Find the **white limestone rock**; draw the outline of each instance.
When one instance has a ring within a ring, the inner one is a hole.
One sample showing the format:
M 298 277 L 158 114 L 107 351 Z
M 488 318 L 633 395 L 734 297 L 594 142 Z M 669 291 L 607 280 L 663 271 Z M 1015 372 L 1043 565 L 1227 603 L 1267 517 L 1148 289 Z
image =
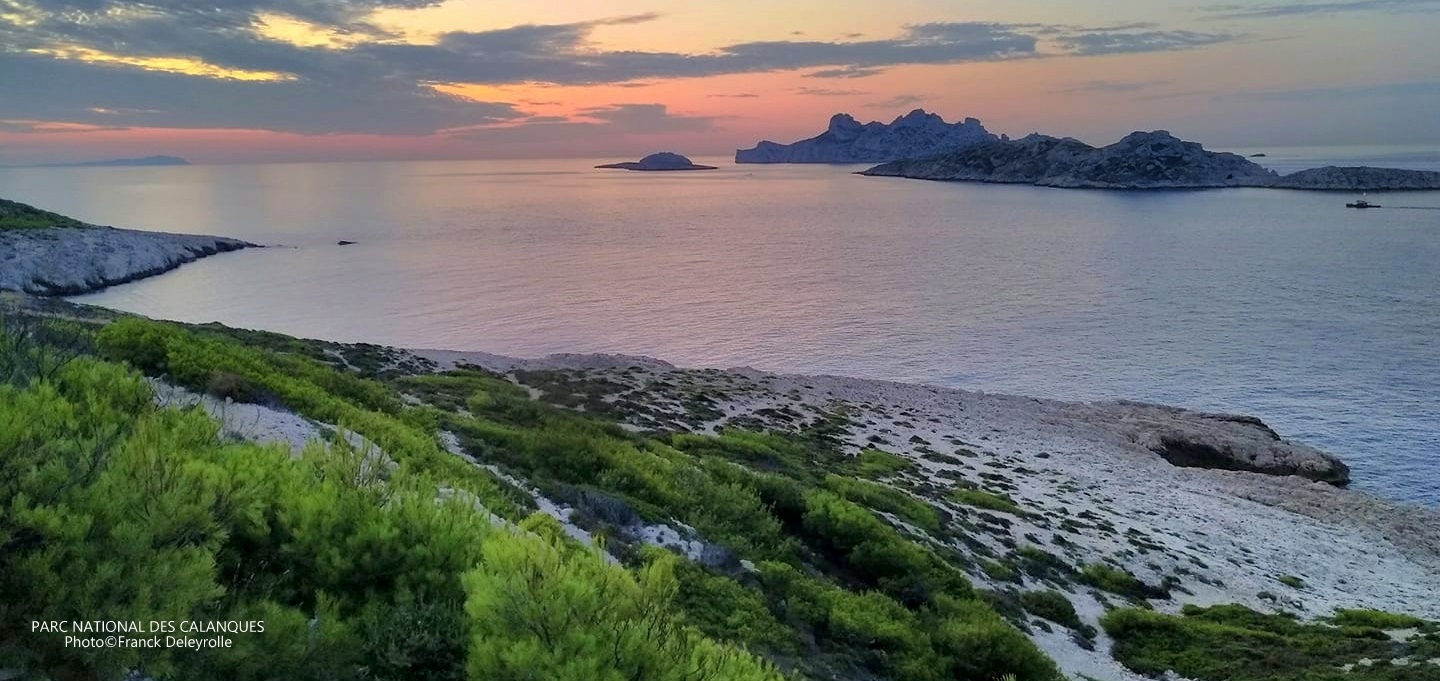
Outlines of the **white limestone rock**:
M 13 290 L 39 295 L 77 295 L 163 273 L 203 257 L 256 246 L 243 241 L 222 237 L 141 231 L 102 227 L 50 227 L 34 229 L 0 230 L 0 290 Z

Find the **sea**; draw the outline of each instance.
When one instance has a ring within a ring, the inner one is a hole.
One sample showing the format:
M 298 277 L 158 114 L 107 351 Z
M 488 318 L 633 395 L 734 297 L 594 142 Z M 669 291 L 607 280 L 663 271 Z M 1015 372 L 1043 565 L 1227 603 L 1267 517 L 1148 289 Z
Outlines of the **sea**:
M 1354 485 L 1391 499 L 1440 507 L 1440 191 L 1372 195 L 1380 210 L 1347 210 L 1351 194 L 1251 189 L 1124 192 L 934 182 L 857 176 L 858 166 L 735 165 L 725 158 L 695 159 L 721 168 L 704 172 L 646 173 L 591 168 L 610 159 L 186 166 L 182 167 L 0 169 L 0 195 L 93 222 L 140 229 L 233 236 L 270 247 L 205 259 L 174 272 L 74 299 L 153 317 L 269 330 L 313 338 L 533 356 L 562 352 L 644 354 L 694 368 L 747 366 L 779 372 L 827 373 L 1073 400 L 1133 399 L 1257 415 L 1283 435 L 1335 453 L 1352 465 Z M 1241 149 L 1282 172 L 1333 163 L 1440 169 L 1440 148 Z

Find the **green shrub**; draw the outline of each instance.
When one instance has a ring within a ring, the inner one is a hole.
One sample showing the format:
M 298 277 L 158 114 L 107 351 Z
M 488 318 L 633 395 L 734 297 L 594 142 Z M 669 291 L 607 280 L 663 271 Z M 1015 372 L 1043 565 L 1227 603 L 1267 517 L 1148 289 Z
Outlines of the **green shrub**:
M 1062 592 L 1051 590 L 1044 591 L 1029 591 L 1021 592 L 1020 597 L 1023 607 L 1031 614 L 1074 629 L 1080 629 L 1083 625 L 1070 600 Z
M 1007 495 L 993 493 L 977 489 L 961 487 L 951 491 L 947 494 L 947 498 L 953 502 L 978 508 L 1002 512 L 1020 516 L 1025 515 L 1023 509 L 1011 498 Z
M 1393 630 L 1417 628 L 1425 627 L 1427 621 L 1413 616 L 1366 609 L 1339 609 L 1331 619 L 1336 625 L 1343 626 L 1368 627 L 1385 630 Z
M 875 510 L 890 513 L 908 523 L 933 534 L 938 532 L 942 529 L 940 513 L 935 507 L 896 488 L 883 484 L 834 475 L 827 475 L 824 481 L 825 487 L 847 499 Z
M 1084 566 L 1078 579 L 1083 583 L 1119 595 L 1135 599 L 1168 598 L 1169 594 L 1166 590 L 1145 583 L 1127 571 L 1101 563 L 1095 563 Z
M 913 461 L 898 455 L 874 448 L 868 448 L 858 453 L 855 467 L 858 475 L 862 477 L 873 478 L 883 478 L 890 477 L 903 473 L 917 470 L 917 466 Z
M 1114 641 L 1114 657 L 1138 674 L 1159 675 L 1168 670 L 1198 681 L 1417 681 L 1433 673 L 1416 665 L 1401 667 L 1385 664 L 1357 665 L 1360 659 L 1384 660 L 1409 654 L 1384 637 L 1355 636 L 1341 629 L 1321 624 L 1306 624 L 1282 615 L 1267 615 L 1234 605 L 1209 608 L 1187 607 L 1181 617 L 1140 609 L 1117 609 L 1104 616 L 1101 624 Z M 1341 671 L 1344 665 L 1356 665 L 1350 672 Z

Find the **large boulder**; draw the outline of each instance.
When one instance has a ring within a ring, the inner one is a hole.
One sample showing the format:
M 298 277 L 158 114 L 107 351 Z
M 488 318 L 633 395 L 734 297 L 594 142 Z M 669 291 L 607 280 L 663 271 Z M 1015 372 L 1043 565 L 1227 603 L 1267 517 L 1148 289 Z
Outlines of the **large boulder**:
M 1309 446 L 1284 440 L 1272 429 L 1255 417 L 1190 411 L 1172 407 L 1129 402 L 1116 404 L 1116 415 L 1124 431 L 1133 441 L 1177 466 L 1243 471 L 1286 476 L 1292 475 L 1337 485 L 1346 485 L 1350 479 L 1348 466 L 1334 456 Z

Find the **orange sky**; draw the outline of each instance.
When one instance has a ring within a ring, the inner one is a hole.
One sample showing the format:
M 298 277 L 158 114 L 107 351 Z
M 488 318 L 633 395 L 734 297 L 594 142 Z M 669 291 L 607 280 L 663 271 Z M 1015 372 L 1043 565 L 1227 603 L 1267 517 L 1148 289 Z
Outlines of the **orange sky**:
M 198 162 L 582 156 L 635 156 L 665 148 L 693 155 L 726 154 L 763 138 L 786 142 L 819 133 L 830 115 L 843 110 L 863 120 L 887 120 L 920 106 L 953 120 L 974 115 L 993 131 L 1021 135 L 1037 130 L 1105 144 L 1134 129 L 1165 129 L 1218 146 L 1440 142 L 1439 49 L 1440 3 L 1328 3 L 1332 11 L 1316 14 L 1293 2 L 1248 2 L 1224 14 L 1211 2 L 1108 1 L 1104 3 L 894 0 L 887 2 L 737 0 L 726 2 L 454 0 L 422 9 L 359 10 L 342 18 L 289 16 L 271 10 L 282 3 L 235 2 L 234 14 L 248 24 L 246 41 L 217 56 L 190 48 L 208 35 L 177 17 L 147 14 L 124 2 L 111 2 L 90 24 L 114 27 L 110 36 L 68 25 L 47 0 L 21 0 L 19 13 L 0 16 L 0 26 L 14 33 L 0 44 L 0 87 L 32 99 L 0 104 L 0 163 L 60 161 L 170 153 Z M 721 63 L 747 43 L 763 43 L 736 73 L 688 75 L 700 57 Z M 52 68 L 90 86 L 65 89 L 60 75 L 38 90 L 18 72 L 23 68 Z M 1034 43 L 1032 51 L 991 56 L 983 50 L 1018 36 Z M 603 72 L 596 83 L 564 83 L 566 63 Z M 448 102 L 428 109 L 437 92 L 455 95 L 496 113 L 482 115 Z M 934 39 L 922 27 L 933 22 L 957 33 Z M 129 91 L 110 92 L 106 83 L 133 77 Z M 393 87 L 396 93 L 367 99 L 366 89 Z M 456 36 L 479 44 L 455 55 Z M 661 66 L 632 67 L 627 61 L 635 55 Z M 815 77 L 846 69 L 861 77 Z M 93 82 L 80 69 L 105 69 Z M 235 91 L 237 106 L 215 103 Z M 362 73 L 376 63 L 384 76 Z

